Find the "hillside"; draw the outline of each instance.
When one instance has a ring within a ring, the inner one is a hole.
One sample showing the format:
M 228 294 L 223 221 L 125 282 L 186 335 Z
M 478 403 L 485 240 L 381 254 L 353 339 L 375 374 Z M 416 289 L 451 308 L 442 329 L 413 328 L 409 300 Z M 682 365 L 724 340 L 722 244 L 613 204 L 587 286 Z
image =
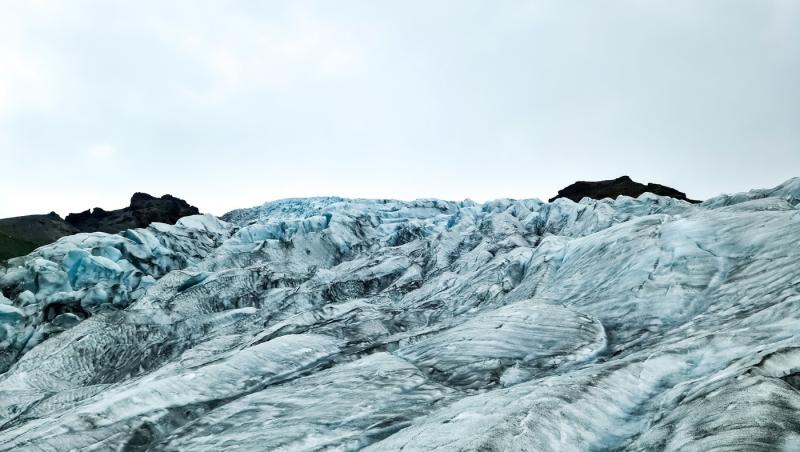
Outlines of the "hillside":
M 33 215 L 0 219 L 0 260 L 27 254 L 40 246 L 51 243 L 62 237 L 78 233 L 78 229 L 68 224 L 55 213 L 44 215 Z

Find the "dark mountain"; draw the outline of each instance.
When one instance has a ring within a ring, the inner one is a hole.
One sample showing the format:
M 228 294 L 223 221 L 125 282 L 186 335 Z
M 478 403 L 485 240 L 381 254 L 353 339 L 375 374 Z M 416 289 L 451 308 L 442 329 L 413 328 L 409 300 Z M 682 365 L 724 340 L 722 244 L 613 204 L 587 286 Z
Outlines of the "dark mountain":
M 27 254 L 40 246 L 51 243 L 62 237 L 80 232 L 77 228 L 67 223 L 54 212 L 46 215 L 33 215 L 0 219 L 0 260 Z
M 168 195 L 157 198 L 144 193 L 135 193 L 131 199 L 130 206 L 122 209 L 107 211 L 99 207 L 79 213 L 69 214 L 65 220 L 54 212 L 46 215 L 33 215 L 0 219 L 0 260 L 28 254 L 36 248 L 53 242 L 62 237 L 82 232 L 99 232 L 115 233 L 132 228 L 145 227 L 154 222 L 174 224 L 182 217 L 199 213 L 198 209 L 181 199 Z
M 173 224 L 179 219 L 185 216 L 199 214 L 199 210 L 181 199 L 168 195 L 157 198 L 144 193 L 136 193 L 132 196 L 130 206 L 125 208 L 111 211 L 106 211 L 99 207 L 79 213 L 69 214 L 65 221 L 82 232 L 91 232 L 98 231 L 110 233 L 115 233 L 127 229 L 145 227 L 154 222 Z
M 633 181 L 629 176 L 623 176 L 616 179 L 599 181 L 578 181 L 558 191 L 558 195 L 549 200 L 550 203 L 559 198 L 567 198 L 578 203 L 584 197 L 595 199 L 611 198 L 613 199 L 620 195 L 633 197 L 637 197 L 645 192 L 649 192 L 657 195 L 670 197 L 694 203 L 699 203 L 700 201 L 689 199 L 684 193 L 670 187 L 653 183 L 643 184 Z

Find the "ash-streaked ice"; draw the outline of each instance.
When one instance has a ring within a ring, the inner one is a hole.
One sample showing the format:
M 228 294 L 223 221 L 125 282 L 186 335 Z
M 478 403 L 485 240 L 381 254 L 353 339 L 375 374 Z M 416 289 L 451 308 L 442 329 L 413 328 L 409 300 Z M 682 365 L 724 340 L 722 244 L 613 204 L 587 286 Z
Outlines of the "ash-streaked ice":
M 114 234 L 81 232 L 0 266 L 0 450 L 68 450 L 407 450 L 797 450 L 800 442 L 800 178 L 792 179 L 774 188 L 720 196 L 695 204 L 647 193 L 635 198 L 540 201 L 503 199 L 484 203 L 328 198 L 290 199 L 234 211 L 219 219 L 208 215 L 187 216 L 173 226 L 158 224 Z

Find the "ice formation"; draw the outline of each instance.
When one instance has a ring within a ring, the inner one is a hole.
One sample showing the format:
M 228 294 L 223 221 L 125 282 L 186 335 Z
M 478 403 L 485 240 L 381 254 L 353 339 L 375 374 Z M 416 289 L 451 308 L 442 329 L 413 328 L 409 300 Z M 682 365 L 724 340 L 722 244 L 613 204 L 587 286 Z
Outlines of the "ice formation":
M 721 196 L 696 204 L 648 194 L 635 198 L 572 201 L 500 200 L 485 203 L 322 198 L 285 200 L 228 213 L 222 220 L 209 216 L 186 217 L 173 226 L 158 224 L 117 234 L 93 233 L 66 237 L 0 267 L 0 450 L 441 450 L 797 450 L 800 442 L 800 178 L 774 188 Z

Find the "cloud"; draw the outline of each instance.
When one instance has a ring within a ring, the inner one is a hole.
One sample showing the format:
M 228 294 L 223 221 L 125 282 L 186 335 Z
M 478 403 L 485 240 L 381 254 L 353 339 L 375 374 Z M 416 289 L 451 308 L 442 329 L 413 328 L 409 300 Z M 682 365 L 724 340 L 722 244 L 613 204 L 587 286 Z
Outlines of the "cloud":
M 4 114 L 9 115 L 33 111 L 41 111 L 52 108 L 52 89 L 47 76 L 49 67 L 36 57 L 36 52 L 19 44 L 20 38 L 7 31 L 0 33 L 0 117 Z
M 546 198 L 571 181 L 629 174 L 638 179 L 672 185 L 696 197 L 778 183 L 800 169 L 800 27 L 800 8 L 791 0 L 640 3 L 630 0 L 607 3 L 542 0 L 384 3 L 365 1 L 147 1 L 141 2 L 10 0 L 0 15 L 0 164 L 4 169 L 0 192 L 15 199 L 25 199 L 33 177 L 44 192 L 113 193 L 121 199 L 135 191 L 173 193 L 201 206 L 208 198 L 217 212 L 282 197 L 331 194 L 348 196 L 472 198 L 478 200 L 505 196 Z M 126 172 L 85 171 L 87 161 L 105 169 L 124 160 Z
M 91 146 L 86 150 L 85 155 L 93 160 L 109 160 L 113 158 L 116 154 L 116 149 L 112 146 L 104 144 L 97 145 Z

